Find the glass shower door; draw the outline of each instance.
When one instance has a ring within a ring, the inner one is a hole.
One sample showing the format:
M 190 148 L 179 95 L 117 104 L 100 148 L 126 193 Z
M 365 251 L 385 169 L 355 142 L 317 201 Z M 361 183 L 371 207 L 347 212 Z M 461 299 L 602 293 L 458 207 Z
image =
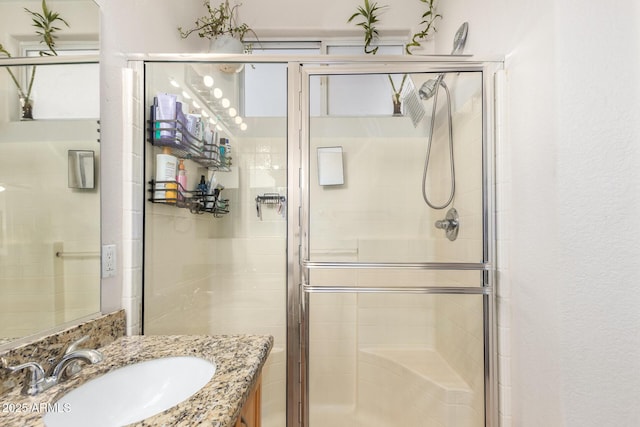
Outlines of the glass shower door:
M 487 382 L 490 367 L 492 290 L 489 268 L 491 254 L 490 199 L 486 101 L 483 97 L 486 77 L 481 66 L 396 65 L 387 67 L 310 67 L 302 70 L 302 164 L 300 271 L 302 310 L 304 385 L 304 426 L 394 427 L 400 425 L 475 427 L 486 425 Z M 426 198 L 434 205 L 447 205 L 440 210 L 427 206 Z M 425 93 L 432 86 L 439 87 L 438 93 Z

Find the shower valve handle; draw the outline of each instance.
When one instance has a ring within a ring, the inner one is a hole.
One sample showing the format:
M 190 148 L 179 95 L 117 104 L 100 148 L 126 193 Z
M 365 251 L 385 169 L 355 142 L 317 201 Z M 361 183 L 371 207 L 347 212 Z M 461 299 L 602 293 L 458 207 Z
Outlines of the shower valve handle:
M 445 219 L 435 221 L 435 227 L 439 229 L 445 230 L 447 238 L 451 241 L 456 240 L 458 234 L 459 226 L 459 219 L 458 214 L 455 208 L 451 208 L 446 214 Z
M 455 220 L 450 220 L 446 219 L 444 220 L 439 220 L 435 221 L 435 227 L 439 229 L 447 230 L 455 228 L 458 226 L 458 222 Z

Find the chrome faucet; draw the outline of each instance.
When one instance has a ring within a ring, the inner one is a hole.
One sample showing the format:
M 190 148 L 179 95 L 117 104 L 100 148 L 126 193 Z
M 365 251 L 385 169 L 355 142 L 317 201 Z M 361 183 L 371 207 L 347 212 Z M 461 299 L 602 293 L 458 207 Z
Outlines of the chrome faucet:
M 81 369 L 80 360 L 90 364 L 100 363 L 103 359 L 102 355 L 98 350 L 86 349 L 78 349 L 79 345 L 88 339 L 88 336 L 84 336 L 70 345 L 66 350 L 62 358 L 58 362 L 53 361 L 53 367 L 48 377 L 40 364 L 35 362 L 28 362 L 15 366 L 8 366 L 4 358 L 2 361 L 2 367 L 10 372 L 27 371 L 24 381 L 22 390 L 22 394 L 32 396 L 36 395 L 46 390 L 77 373 Z
M 59 383 L 64 373 L 66 379 L 76 374 L 80 370 L 79 361 L 84 361 L 89 364 L 93 364 L 101 362 L 103 360 L 103 356 L 99 351 L 90 349 L 80 349 L 65 354 L 55 366 L 52 371 L 51 377 L 56 378 Z
M 24 395 L 34 396 L 54 385 L 58 381 L 52 381 L 55 380 L 51 377 L 45 378 L 45 372 L 41 365 L 35 362 L 28 362 L 15 366 L 6 366 L 7 364 L 3 358 L 2 363 L 3 368 L 12 372 L 16 372 L 24 370 L 27 371 L 25 376 L 21 393 Z

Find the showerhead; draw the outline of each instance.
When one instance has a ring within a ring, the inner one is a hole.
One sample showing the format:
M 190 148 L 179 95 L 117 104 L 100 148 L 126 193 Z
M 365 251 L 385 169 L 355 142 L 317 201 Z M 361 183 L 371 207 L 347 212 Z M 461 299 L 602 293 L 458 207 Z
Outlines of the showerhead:
M 437 78 L 428 80 L 422 84 L 418 92 L 421 99 L 424 100 L 430 99 L 436 92 L 444 77 L 444 74 L 440 74 Z M 456 55 L 462 52 L 466 43 L 468 31 L 468 23 L 464 22 L 459 28 L 454 36 L 453 49 L 451 55 Z
M 468 22 L 464 22 L 459 28 L 456 33 L 454 37 L 453 48 L 451 55 L 461 54 L 465 46 L 468 32 Z
M 437 89 L 439 84 L 440 78 L 435 78 L 437 79 L 432 79 L 428 80 L 422 84 L 418 92 L 421 99 L 424 100 L 430 99 L 435 93 Z

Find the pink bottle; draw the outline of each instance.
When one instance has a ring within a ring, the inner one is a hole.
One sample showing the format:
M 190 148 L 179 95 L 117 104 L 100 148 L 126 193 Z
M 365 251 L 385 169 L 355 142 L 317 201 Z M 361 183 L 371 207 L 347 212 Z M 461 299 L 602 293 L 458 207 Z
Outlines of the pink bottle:
M 184 200 L 185 198 L 182 192 L 187 190 L 187 179 L 186 172 L 183 159 L 180 159 L 178 169 L 177 180 L 178 184 L 178 200 Z

